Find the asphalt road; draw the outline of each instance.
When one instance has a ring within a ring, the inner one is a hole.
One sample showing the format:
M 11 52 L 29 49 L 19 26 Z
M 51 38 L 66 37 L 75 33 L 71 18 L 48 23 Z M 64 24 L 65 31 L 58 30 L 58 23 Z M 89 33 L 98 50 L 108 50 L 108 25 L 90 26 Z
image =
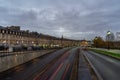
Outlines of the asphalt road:
M 104 80 L 120 80 L 120 61 L 110 57 L 100 54 L 90 51 L 83 51 L 83 54 L 85 54 L 91 62 L 95 68 L 102 78 Z
M 57 60 L 55 64 L 50 67 L 49 68 L 49 69 L 42 74 L 39 75 L 38 73 L 38 76 L 33 80 L 70 80 L 70 77 L 73 65 L 74 59 L 77 57 L 75 56 L 78 52 L 77 51 L 78 48 L 74 48 L 70 50 L 67 52 L 63 54 L 65 55 L 63 55 Z
M 83 54 L 81 54 L 80 49 L 81 48 L 78 47 L 74 48 L 65 48 L 57 51 L 40 57 L 32 60 L 26 63 L 25 63 L 13 68 L 1 73 L 0 74 L 0 80 L 74 80 L 75 77 L 75 80 L 91 80 L 91 76 L 89 72 L 89 70 L 86 64 L 85 60 L 83 56 Z M 78 62 L 75 67 L 76 60 L 77 60 L 78 58 Z M 73 70 L 75 70 L 75 68 L 77 73 L 76 72 L 75 75 Z M 77 68 L 76 70 L 76 66 L 79 66 Z
M 0 73 L 0 80 L 30 80 L 34 77 L 37 76 L 35 75 L 42 71 L 42 69 L 50 63 L 56 58 L 62 55 L 67 51 L 70 49 L 68 48 L 64 48 L 66 49 L 59 50 L 55 52 L 45 56 L 38 58 L 35 59 L 24 64 L 18 66 L 14 68 L 4 72 Z

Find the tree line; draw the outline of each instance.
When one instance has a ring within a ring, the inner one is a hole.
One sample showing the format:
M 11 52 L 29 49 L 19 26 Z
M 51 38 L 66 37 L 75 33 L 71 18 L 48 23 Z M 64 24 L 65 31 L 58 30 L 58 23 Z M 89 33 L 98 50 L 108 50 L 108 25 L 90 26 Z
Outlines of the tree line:
M 101 38 L 103 37 L 98 37 L 100 36 L 96 37 L 93 39 L 93 45 L 91 46 L 98 48 L 105 48 L 108 49 L 106 48 L 115 49 L 120 49 L 120 41 L 106 41 Z

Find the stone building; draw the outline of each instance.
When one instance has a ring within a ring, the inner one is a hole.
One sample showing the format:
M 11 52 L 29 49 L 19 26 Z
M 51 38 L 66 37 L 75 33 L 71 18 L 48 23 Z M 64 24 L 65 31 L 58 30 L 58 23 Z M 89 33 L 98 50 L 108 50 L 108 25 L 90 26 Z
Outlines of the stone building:
M 8 45 L 10 46 L 14 45 L 12 46 L 17 45 L 32 46 L 37 46 L 35 45 L 40 46 L 64 46 L 62 47 L 68 46 L 72 46 L 78 44 L 78 41 L 68 39 L 62 38 L 64 39 L 54 37 L 54 36 L 47 35 L 35 32 L 30 32 L 27 30 L 28 31 L 22 30 L 21 31 L 19 26 L 15 26 L 5 27 L 0 26 L 0 44 Z M 61 42 L 62 40 L 62 44 Z

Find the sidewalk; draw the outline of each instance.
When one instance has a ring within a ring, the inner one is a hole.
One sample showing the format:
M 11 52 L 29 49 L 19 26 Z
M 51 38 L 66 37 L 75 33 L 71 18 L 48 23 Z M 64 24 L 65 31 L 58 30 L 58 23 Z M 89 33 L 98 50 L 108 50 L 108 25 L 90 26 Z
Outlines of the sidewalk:
M 91 48 L 94 49 L 102 50 L 114 53 L 120 54 L 120 50 L 115 49 L 111 49 L 107 50 L 109 49 L 99 48 Z
M 25 51 L 13 52 L 4 51 L 0 51 L 0 57 L 3 57 L 13 55 L 23 54 L 35 52 L 43 51 L 45 50 L 39 50 L 35 51 Z

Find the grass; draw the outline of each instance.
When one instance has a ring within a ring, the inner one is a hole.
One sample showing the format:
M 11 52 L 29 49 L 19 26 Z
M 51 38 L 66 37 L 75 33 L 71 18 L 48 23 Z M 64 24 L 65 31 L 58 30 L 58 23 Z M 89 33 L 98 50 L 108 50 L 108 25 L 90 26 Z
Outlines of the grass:
M 102 50 L 92 49 L 90 49 L 91 51 L 105 55 L 113 57 L 113 58 L 120 59 L 120 54 L 111 52 L 106 51 Z

